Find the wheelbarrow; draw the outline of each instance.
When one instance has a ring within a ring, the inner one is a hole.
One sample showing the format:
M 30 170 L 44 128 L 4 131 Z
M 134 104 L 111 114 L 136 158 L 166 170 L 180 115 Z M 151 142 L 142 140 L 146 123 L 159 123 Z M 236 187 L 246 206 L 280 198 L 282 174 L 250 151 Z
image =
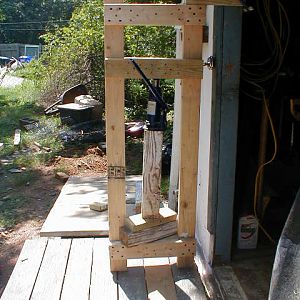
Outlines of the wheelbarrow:
M 88 95 L 88 92 L 86 86 L 82 84 L 77 84 L 79 85 L 76 85 L 63 92 L 58 98 L 58 100 L 45 109 L 44 112 L 45 115 L 51 115 L 55 114 L 59 112 L 57 105 L 61 104 L 65 104 L 74 103 L 74 101 L 77 96 L 84 95 Z

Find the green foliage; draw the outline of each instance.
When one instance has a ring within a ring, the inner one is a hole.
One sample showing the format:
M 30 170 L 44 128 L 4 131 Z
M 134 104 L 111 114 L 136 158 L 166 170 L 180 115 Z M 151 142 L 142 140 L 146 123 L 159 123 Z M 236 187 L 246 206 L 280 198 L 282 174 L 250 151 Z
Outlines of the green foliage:
M 31 81 L 26 81 L 23 84 L 13 89 L 8 89 L 0 88 L 0 132 L 1 140 L 4 144 L 4 148 L 0 152 L 0 157 L 5 157 L 14 153 L 16 150 L 13 145 L 14 132 L 16 128 L 20 128 L 19 120 L 26 117 L 38 120 L 41 128 L 27 132 L 22 129 L 21 136 L 21 148 L 30 148 L 36 141 L 42 146 L 51 148 L 52 151 L 48 153 L 41 151 L 37 153 L 33 152 L 26 152 L 18 151 L 19 155 L 15 155 L 14 166 L 36 167 L 41 164 L 47 161 L 63 148 L 63 144 L 57 137 L 60 122 L 58 118 L 47 118 L 41 115 L 42 111 L 41 107 L 37 105 L 37 100 L 39 96 L 38 90 Z
M 32 67 L 31 73 L 36 79 L 40 79 L 43 95 L 44 102 L 54 102 L 57 96 L 70 87 L 79 83 L 89 83 L 90 92 L 96 98 L 103 101 L 103 93 L 104 85 L 103 78 L 104 74 L 103 59 L 103 6 L 101 2 L 96 0 L 86 2 L 81 6 L 76 9 L 70 22 L 69 26 L 57 30 L 53 33 L 49 32 L 43 36 L 46 44 L 44 52 L 40 60 L 38 65 Z
M 58 29 L 54 32 L 48 32 L 44 37 L 46 45 L 44 53 L 37 66 L 32 64 L 30 69 L 25 76 L 32 78 L 39 78 L 43 93 L 43 101 L 49 104 L 55 101 L 58 95 L 68 88 L 76 84 L 90 82 L 88 86 L 90 93 L 97 99 L 104 103 L 104 50 L 103 41 L 104 37 L 103 18 L 103 5 L 102 1 L 93 0 L 91 1 L 86 1 L 80 6 L 76 8 L 68 26 Z M 175 57 L 175 31 L 173 27 L 133 26 L 128 26 L 125 30 L 125 56 L 146 56 Z M 147 89 L 141 80 L 127 80 L 125 89 L 126 109 L 126 117 L 129 119 L 144 119 L 148 93 Z M 167 103 L 173 103 L 173 80 L 162 80 L 162 88 L 164 92 L 164 98 Z

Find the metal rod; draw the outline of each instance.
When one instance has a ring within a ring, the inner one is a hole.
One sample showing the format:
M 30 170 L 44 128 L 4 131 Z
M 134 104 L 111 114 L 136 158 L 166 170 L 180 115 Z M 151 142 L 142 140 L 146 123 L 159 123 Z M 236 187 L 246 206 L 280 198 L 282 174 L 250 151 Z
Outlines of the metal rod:
M 142 77 L 142 78 L 146 84 L 152 94 L 156 100 L 162 107 L 162 108 L 167 110 L 168 108 L 166 104 L 163 100 L 161 96 L 157 91 L 155 87 L 152 85 L 150 81 L 143 72 L 139 66 L 134 60 L 135 59 L 130 59 L 134 66 L 140 74 Z

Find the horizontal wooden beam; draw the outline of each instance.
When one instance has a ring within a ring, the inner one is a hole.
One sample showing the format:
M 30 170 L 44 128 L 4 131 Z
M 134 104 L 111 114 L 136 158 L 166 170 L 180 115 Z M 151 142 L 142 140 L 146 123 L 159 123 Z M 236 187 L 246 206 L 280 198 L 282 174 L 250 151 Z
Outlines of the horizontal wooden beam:
M 156 257 L 167 257 L 172 256 L 183 257 L 188 256 L 195 255 L 196 252 L 195 239 L 192 238 L 178 239 L 177 235 L 175 236 L 169 237 L 155 242 L 147 243 L 132 247 L 127 247 L 118 241 L 112 242 L 109 248 L 110 253 L 110 257 L 112 260 L 125 259 L 139 258 Z
M 204 6 L 198 5 L 169 4 L 168 4 L 105 4 L 104 13 L 104 25 L 155 25 L 159 26 L 192 25 L 205 25 L 205 11 Z
M 135 60 L 148 78 L 157 78 L 166 79 L 175 78 L 179 79 L 186 78 L 202 78 L 203 65 L 203 61 L 199 59 L 195 59 L 155 58 L 134 58 Z M 141 76 L 128 58 L 123 59 L 107 58 L 105 61 L 105 69 L 106 77 L 118 77 L 138 79 L 142 77 Z

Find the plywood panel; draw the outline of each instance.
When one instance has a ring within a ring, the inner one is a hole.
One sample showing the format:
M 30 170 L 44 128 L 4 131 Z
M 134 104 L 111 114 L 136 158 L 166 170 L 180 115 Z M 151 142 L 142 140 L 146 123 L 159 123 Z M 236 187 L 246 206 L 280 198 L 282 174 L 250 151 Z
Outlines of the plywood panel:
M 104 17 L 105 25 L 204 25 L 205 18 L 204 17 L 204 7 L 200 5 L 191 5 L 169 4 L 106 4 L 104 10 L 105 19 Z
M 107 236 L 109 228 L 108 221 L 108 211 L 99 212 L 91 210 L 90 211 L 89 204 L 96 201 L 107 202 L 108 200 L 107 187 L 107 178 L 103 177 L 87 177 L 71 176 L 63 188 L 59 196 L 49 214 L 41 230 L 40 235 L 46 237 L 55 236 L 70 237 Z M 135 190 L 136 182 L 142 180 L 142 176 L 129 176 L 126 180 L 126 201 L 129 203 L 134 203 L 135 199 Z
M 29 299 L 43 258 L 46 246 L 47 246 L 47 239 L 37 239 L 35 240 L 27 240 L 24 245 L 20 254 L 20 255 L 4 291 L 1 298 L 3 300 Z
M 134 59 L 143 71 L 148 78 L 171 78 L 180 78 L 193 77 L 200 78 L 202 77 L 203 61 L 198 59 L 186 59 L 164 58 L 134 58 Z M 142 77 L 135 68 L 129 58 L 123 59 L 105 59 L 105 71 L 107 77 L 117 77 L 121 76 L 125 78 L 134 78 L 138 79 Z

